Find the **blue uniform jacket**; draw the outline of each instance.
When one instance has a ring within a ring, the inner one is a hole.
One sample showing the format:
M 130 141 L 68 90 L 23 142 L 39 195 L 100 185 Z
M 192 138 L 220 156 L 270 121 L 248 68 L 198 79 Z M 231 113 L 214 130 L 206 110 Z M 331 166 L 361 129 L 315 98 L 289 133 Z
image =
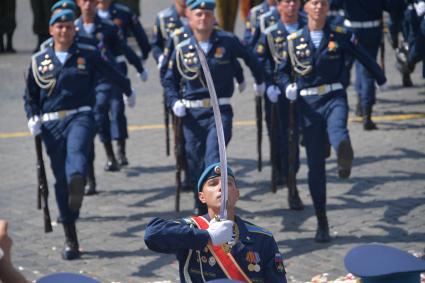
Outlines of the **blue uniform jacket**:
M 248 14 L 247 19 L 245 24 L 245 28 L 243 37 L 243 41 L 245 45 L 249 45 L 251 42 L 252 37 L 255 32 L 259 19 L 260 16 L 270 10 L 270 6 L 268 5 L 267 1 L 262 1 L 264 2 L 251 8 Z
M 192 219 L 189 218 L 172 221 L 155 218 L 148 224 L 145 234 L 145 242 L 149 249 L 157 252 L 175 254 L 179 263 L 180 282 L 186 283 L 185 276 L 189 276 L 192 282 L 204 282 L 201 276 L 201 271 L 206 281 L 221 278 L 227 278 L 213 256 L 206 247 L 209 240 L 209 233 L 205 230 L 201 230 L 197 228 Z M 232 248 L 231 253 L 244 272 L 253 282 L 260 283 L 281 283 L 286 282 L 283 260 L 273 236 L 270 232 L 248 222 L 236 217 L 235 222 L 239 231 L 239 241 Z M 255 255 L 256 262 L 259 266 L 256 271 L 249 269 L 250 261 L 249 255 Z M 209 216 L 204 214 L 204 218 L 209 221 Z M 202 272 L 200 267 L 202 264 Z
M 387 81 L 384 73 L 374 59 L 370 57 L 362 47 L 358 44 L 355 36 L 343 27 L 339 26 L 335 26 L 331 27 L 326 25 L 323 30 L 324 33 L 323 38 L 318 48 L 316 49 L 310 37 L 309 31 L 307 26 L 300 30 L 288 36 L 288 46 L 292 40 L 294 47 L 296 59 L 305 66 L 311 68 L 311 71 L 304 75 L 297 75 L 298 91 L 306 88 L 319 86 L 324 84 L 341 83 L 344 81 L 345 67 L 346 57 L 347 53 L 361 62 L 374 77 L 380 86 Z M 286 60 L 286 66 L 280 70 L 287 74 L 291 74 L 292 69 L 291 60 Z M 284 78 L 280 83 L 281 89 L 285 89 L 287 82 L 283 73 L 279 78 Z
M 109 12 L 111 16 L 111 20 L 120 28 L 123 34 L 125 39 L 127 39 L 131 33 L 134 37 L 142 53 L 142 57 L 145 61 L 147 59 L 151 48 L 147 35 L 136 14 L 133 13 L 127 6 L 120 4 L 112 3 L 109 8 Z
M 409 5 L 405 12 L 405 29 L 407 34 L 407 38 L 409 46 L 409 61 L 414 64 L 421 60 L 425 59 L 425 16 L 419 17 L 417 14 L 413 6 L 414 5 Z
M 249 42 L 244 43 L 251 48 L 255 48 L 256 45 L 261 36 L 265 31 L 267 28 L 275 24 L 280 20 L 280 16 L 278 10 L 274 8 L 273 9 L 269 9 L 269 11 L 259 16 L 256 27 L 255 27 Z
M 187 24 L 175 30 L 170 37 L 167 42 L 167 44 L 164 50 L 164 59 L 160 68 L 160 72 L 161 84 L 164 77 L 168 67 L 168 63 L 175 48 L 178 44 L 189 38 L 193 35 L 192 31 Z M 242 67 L 238 60 L 234 60 L 235 68 L 235 77 L 238 83 L 244 82 L 244 76 Z M 220 29 L 217 25 L 215 29 Z
M 235 75 L 235 68 L 234 59 L 242 58 L 251 71 L 257 84 L 263 83 L 264 79 L 263 74 L 263 70 L 254 54 L 240 43 L 240 42 L 234 35 L 224 31 L 218 30 L 214 30 L 210 37 L 210 41 L 211 47 L 206 56 L 218 97 L 231 97 L 234 90 L 234 86 L 233 79 Z M 203 77 L 199 60 L 196 53 L 194 35 L 178 45 L 171 58 L 168 69 L 164 78 L 164 86 L 166 91 L 167 103 L 171 108 L 175 102 L 180 99 L 179 92 L 182 83 L 185 89 L 183 98 L 189 100 L 196 100 L 209 98 L 209 94 L 208 89 Z
M 83 106 L 89 106 L 93 107 L 95 102 L 94 89 L 95 84 L 99 76 L 105 77 L 109 80 L 117 84 L 127 96 L 131 94 L 131 88 L 130 81 L 118 72 L 115 68 L 102 58 L 99 52 L 91 45 L 74 42 L 69 49 L 67 58 L 63 65 L 59 61 L 56 56 L 53 48 L 50 46 L 32 56 L 32 63 L 28 75 L 26 92 L 24 97 L 26 114 L 28 118 L 45 113 L 74 109 Z
M 344 8 L 345 18 L 351 21 L 356 21 L 360 22 L 369 21 L 381 20 L 383 11 L 387 11 L 391 13 L 392 4 L 391 6 L 391 0 L 372 0 L 374 1 L 366 0 L 354 0 L 356 1 L 348 0 L 334 0 L 334 5 Z
M 143 65 L 137 55 L 127 44 L 119 28 L 111 21 L 102 19 L 96 15 L 94 22 L 95 26 L 95 30 L 93 34 L 98 43 L 99 48 L 103 54 L 104 49 L 109 53 L 116 57 L 122 55 L 124 55 L 129 62 L 131 64 L 135 67 L 138 73 L 140 73 L 144 71 Z M 82 36 L 89 37 L 93 37 L 86 33 L 84 29 L 83 24 L 82 18 L 78 18 L 75 22 L 77 29 L 78 34 Z
M 267 85 L 275 84 L 277 83 L 276 76 L 278 72 L 278 68 L 283 67 L 288 59 L 286 48 L 286 39 L 289 34 L 283 22 L 279 20 L 275 25 L 273 25 L 266 29 L 259 40 L 255 49 L 255 52 L 261 64 L 264 68 L 266 73 L 265 78 Z M 299 28 L 303 28 L 305 26 L 306 22 L 304 17 L 299 16 L 298 21 Z M 289 76 L 286 77 L 289 83 L 290 78 Z M 281 81 L 283 78 L 280 78 Z
M 180 17 L 174 5 L 170 6 L 170 7 L 159 12 L 156 18 L 153 30 L 151 42 L 154 59 L 158 62 L 158 58 L 163 54 L 166 43 L 170 36 L 174 31 L 175 29 L 180 28 L 183 24 L 180 19 Z

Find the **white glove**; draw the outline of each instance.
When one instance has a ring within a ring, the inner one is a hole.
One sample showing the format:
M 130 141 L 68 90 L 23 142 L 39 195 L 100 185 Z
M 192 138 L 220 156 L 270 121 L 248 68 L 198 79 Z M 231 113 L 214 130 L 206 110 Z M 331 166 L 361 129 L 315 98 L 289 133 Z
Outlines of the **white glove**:
M 182 117 L 186 115 L 186 108 L 182 101 L 178 100 L 174 103 L 172 109 L 174 113 L 177 117 Z
M 219 221 L 214 220 L 216 219 L 212 219 L 209 224 L 209 228 L 207 230 L 210 236 L 212 244 L 215 246 L 223 244 L 228 242 L 232 240 L 233 232 L 233 221 L 229 220 Z
M 158 71 L 161 67 L 164 59 L 164 55 L 162 54 L 158 57 L 158 61 L 157 65 Z
M 245 90 L 247 85 L 246 81 L 244 81 L 240 83 L 236 83 L 236 86 L 239 92 L 240 93 L 241 93 Z
M 264 82 L 260 84 L 253 83 L 255 84 L 253 86 L 255 94 L 257 96 L 262 96 L 264 94 L 265 88 L 265 84 Z
M 270 85 L 267 89 L 266 93 L 267 95 L 267 96 L 272 103 L 274 103 L 278 102 L 278 99 L 281 94 L 281 92 L 277 85 Z
M 418 2 L 420 3 L 414 3 L 414 7 L 418 16 L 420 17 L 425 14 L 425 2 L 423 1 Z
M 148 72 L 146 68 L 145 67 L 142 73 L 138 73 L 139 78 L 144 82 L 146 82 L 147 81 L 149 76 Z
M 297 85 L 296 83 L 292 83 L 286 87 L 286 91 L 285 92 L 287 99 L 292 100 L 290 101 L 295 101 L 297 98 L 297 91 L 298 93 Z
M 134 108 L 136 104 L 136 94 L 133 90 L 130 96 L 123 95 L 124 101 L 126 105 L 130 108 Z
M 30 131 L 33 136 L 36 136 L 41 133 L 41 121 L 38 115 L 36 115 L 32 117 L 28 120 L 28 127 Z

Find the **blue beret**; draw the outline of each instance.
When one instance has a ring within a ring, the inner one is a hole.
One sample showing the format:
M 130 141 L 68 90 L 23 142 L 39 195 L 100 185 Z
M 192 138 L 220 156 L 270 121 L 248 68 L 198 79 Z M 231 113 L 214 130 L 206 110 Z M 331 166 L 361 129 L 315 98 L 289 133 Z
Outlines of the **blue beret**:
M 69 10 L 65 9 L 67 10 L 62 10 L 52 15 L 50 19 L 49 24 L 50 26 L 58 22 L 63 22 L 74 21 L 75 19 L 75 15 L 73 11 L 71 10 Z
M 37 283 L 55 283 L 59 282 L 64 283 L 73 283 L 77 282 L 80 283 L 100 283 L 100 281 L 94 279 L 86 276 L 84 275 L 72 273 L 55 273 L 48 275 L 36 280 Z
M 206 168 L 201 175 L 201 177 L 200 177 L 197 185 L 198 191 L 199 192 L 201 191 L 204 183 L 209 179 L 211 179 L 221 175 L 220 163 L 214 163 Z M 227 170 L 228 176 L 232 176 L 234 179 L 234 175 L 232 170 L 228 165 Z
M 409 283 L 420 283 L 420 273 L 425 271 L 425 261 L 415 257 L 401 250 L 391 247 L 379 244 L 370 244 L 366 245 L 361 245 L 350 250 L 345 257 L 344 262 L 347 270 L 356 276 L 361 278 L 363 283 L 394 283 L 398 282 Z
M 214 10 L 216 3 L 215 5 L 215 0 L 188 0 L 186 3 L 190 10 L 199 9 Z
M 77 7 L 73 0 L 61 0 L 54 4 L 51 8 L 51 12 L 53 12 L 59 9 L 68 9 L 73 11 L 74 13 L 77 12 Z

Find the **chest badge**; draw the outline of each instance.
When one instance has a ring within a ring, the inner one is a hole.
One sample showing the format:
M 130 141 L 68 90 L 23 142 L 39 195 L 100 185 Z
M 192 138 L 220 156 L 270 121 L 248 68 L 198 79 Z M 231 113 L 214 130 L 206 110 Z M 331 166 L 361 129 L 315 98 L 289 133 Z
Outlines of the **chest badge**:
M 117 18 L 116 17 L 113 21 L 115 25 L 118 25 L 116 26 L 121 27 L 123 25 L 123 21 L 121 19 Z
M 86 62 L 84 58 L 83 57 L 79 57 L 78 59 L 77 57 L 77 68 L 80 70 L 85 70 L 86 68 Z
M 332 52 L 336 51 L 337 47 L 338 49 L 338 45 L 335 41 L 331 40 L 330 40 L 328 44 L 328 51 Z
M 258 253 L 257 252 L 249 251 L 248 250 L 246 257 L 246 259 L 248 263 L 248 270 L 251 272 L 260 272 L 261 270 L 261 268 L 259 264 L 260 260 L 260 257 Z
M 217 47 L 215 51 L 214 57 L 218 59 L 221 59 L 223 56 L 225 52 L 225 49 L 222 47 Z

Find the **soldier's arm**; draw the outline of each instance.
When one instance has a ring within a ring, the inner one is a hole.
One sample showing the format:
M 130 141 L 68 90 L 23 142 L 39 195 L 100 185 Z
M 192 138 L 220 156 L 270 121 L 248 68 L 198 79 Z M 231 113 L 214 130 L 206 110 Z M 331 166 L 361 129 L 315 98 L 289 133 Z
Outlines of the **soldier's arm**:
M 251 21 L 250 20 L 251 14 L 249 11 L 249 13 L 246 20 L 245 24 L 245 28 L 243 36 L 243 43 L 248 46 L 249 43 L 251 39 L 252 33 Z
M 276 243 L 273 236 L 268 236 L 266 240 L 264 255 L 264 269 L 263 274 L 265 275 L 264 282 L 277 283 L 287 283 L 286 277 L 286 273 L 283 262 L 283 258 L 279 251 Z
M 156 62 L 158 63 L 159 57 L 162 55 L 164 47 L 164 40 L 162 36 L 160 26 L 159 19 L 157 16 L 155 22 L 153 29 L 151 42 L 152 50 L 153 55 Z
M 177 59 L 178 61 L 180 59 L 176 57 L 176 51 L 173 51 L 173 53 L 169 61 L 168 62 L 168 68 L 165 74 L 163 81 L 163 86 L 165 90 L 165 93 L 168 107 L 172 107 L 176 101 L 180 99 L 179 94 L 180 86 L 180 82 L 182 78 L 180 73 L 177 68 L 176 63 Z
M 26 114 L 27 119 L 28 119 L 36 115 L 40 115 L 41 111 L 40 106 L 40 89 L 35 80 L 32 72 L 32 68 L 30 67 L 28 71 L 28 74 L 25 82 L 26 84 L 25 92 L 23 97 L 24 101 L 24 107 Z
M 142 73 L 144 70 L 144 68 L 141 62 L 141 61 L 137 55 L 128 45 L 124 39 L 122 34 L 118 27 L 114 26 L 113 29 L 114 29 L 113 36 L 114 37 L 113 42 L 117 42 L 116 43 L 121 51 L 125 56 L 129 63 L 134 66 L 138 73 Z
M 131 83 L 129 79 L 123 75 L 108 62 L 103 59 L 98 51 L 93 50 L 90 57 L 93 63 L 93 66 L 96 72 L 118 86 L 128 97 L 132 94 Z
M 360 62 L 373 76 L 376 80 L 379 85 L 384 84 L 387 80 L 384 73 L 378 64 L 366 51 L 360 44 L 358 44 L 357 40 L 353 34 L 347 32 L 346 34 L 342 34 L 343 39 L 346 50 Z
M 256 45 L 254 49 L 254 52 L 259 61 L 260 65 L 263 66 L 265 78 L 266 85 L 274 84 L 273 73 L 274 63 L 273 59 L 267 39 L 267 35 L 266 34 L 262 34 Z M 264 67 L 266 66 L 270 67 L 268 68 Z
M 151 46 L 148 39 L 147 35 L 136 14 L 130 13 L 131 17 L 130 26 L 130 28 L 135 38 L 142 53 L 143 59 L 144 60 L 146 60 L 151 50 Z
M 159 67 L 159 72 L 160 76 L 161 84 L 163 84 L 163 80 L 168 69 L 168 65 L 172 55 L 175 48 L 173 39 L 171 36 L 167 41 L 166 46 L 163 53 L 164 58 L 162 61 L 160 66 Z
M 249 68 L 257 84 L 260 84 L 264 82 L 264 72 L 262 67 L 259 63 L 253 52 L 247 48 L 243 46 L 239 40 L 235 37 L 233 41 L 231 46 L 234 48 L 236 57 L 243 59 L 245 63 Z
M 189 223 L 191 220 L 166 220 L 159 218 L 153 218 L 148 224 L 145 233 L 144 240 L 148 248 L 154 251 L 164 253 L 175 253 L 180 250 L 185 249 L 192 249 L 199 250 L 205 247 L 208 243 L 210 239 L 209 233 L 205 230 L 198 229 L 193 224 Z

